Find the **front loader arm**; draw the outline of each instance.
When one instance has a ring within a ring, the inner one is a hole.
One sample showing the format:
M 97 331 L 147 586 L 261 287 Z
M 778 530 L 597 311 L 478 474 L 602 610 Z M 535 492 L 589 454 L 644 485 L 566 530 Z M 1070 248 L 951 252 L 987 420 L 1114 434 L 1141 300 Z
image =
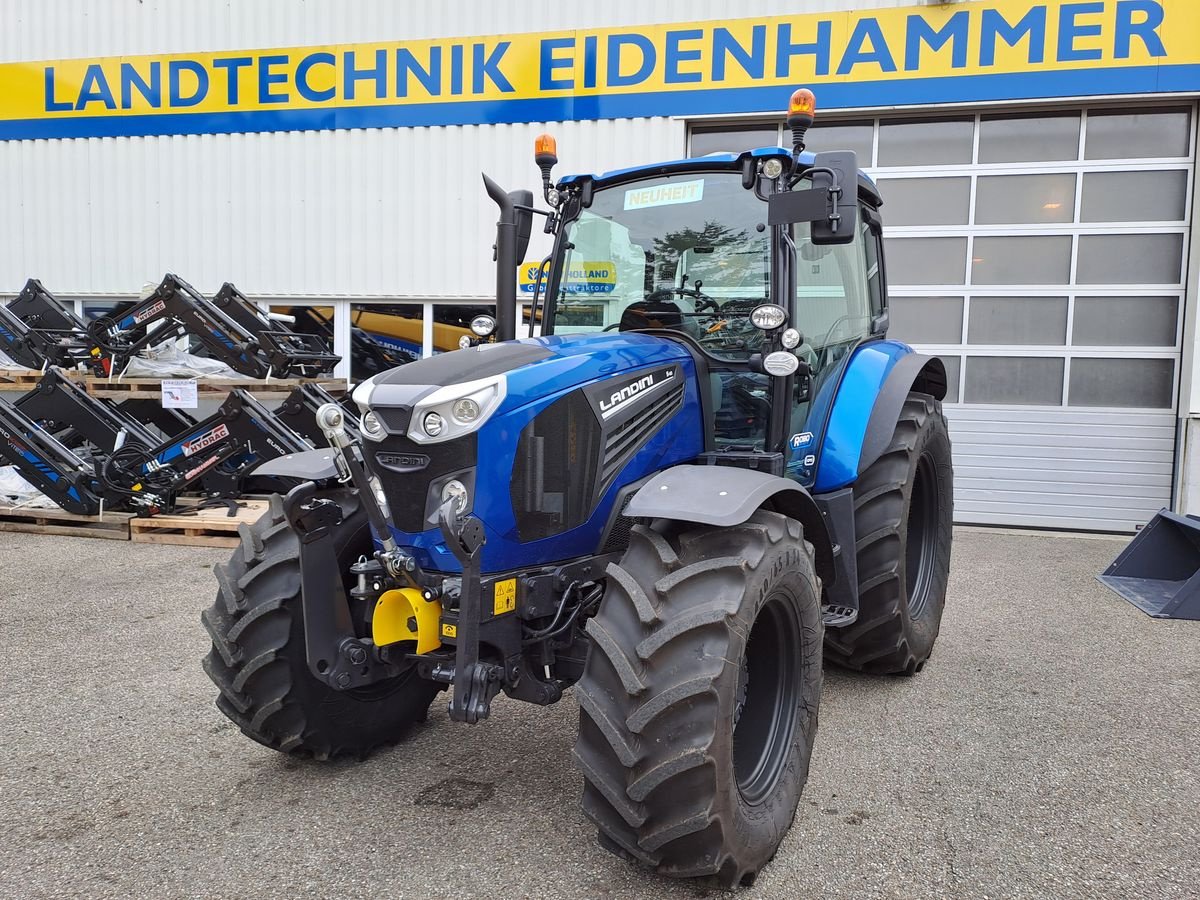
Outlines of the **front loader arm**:
M 66 511 L 80 515 L 96 515 L 101 507 L 99 492 L 91 467 L 16 407 L 0 398 L 0 461 L 14 466 L 23 478 Z
M 123 369 L 130 359 L 146 347 L 169 338 L 172 333 L 191 335 L 201 342 L 213 358 L 225 363 L 241 374 L 255 378 L 265 378 L 270 367 L 260 354 L 255 336 L 223 312 L 177 275 L 167 274 L 153 294 L 114 317 L 104 317 L 90 324 L 88 332 L 93 341 L 112 358 L 113 370 Z M 151 328 L 157 323 L 165 323 L 159 328 Z
M 271 375 L 282 378 L 291 376 L 314 377 L 332 372 L 342 358 L 329 350 L 329 345 L 320 335 L 294 332 L 282 322 L 272 319 L 245 296 L 237 287 L 227 281 L 213 298 L 212 303 L 256 338 L 259 346 L 269 363 Z
M 175 496 L 199 479 L 221 475 L 222 495 L 237 496 L 237 481 L 262 461 L 311 449 L 305 440 L 276 421 L 271 412 L 243 390 L 233 390 L 216 413 L 162 444 L 150 449 L 123 450 L 113 455 L 103 469 L 102 477 L 108 487 L 135 499 L 146 496 L 145 506 L 171 506 Z M 217 472 L 218 466 L 235 457 L 248 457 L 237 460 L 233 473 Z

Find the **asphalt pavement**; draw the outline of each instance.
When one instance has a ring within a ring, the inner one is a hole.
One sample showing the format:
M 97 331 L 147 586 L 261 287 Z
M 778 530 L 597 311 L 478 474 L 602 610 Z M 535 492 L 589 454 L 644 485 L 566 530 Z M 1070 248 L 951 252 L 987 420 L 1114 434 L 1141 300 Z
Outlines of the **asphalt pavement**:
M 0 897 L 720 897 L 712 882 L 677 882 L 652 876 L 603 851 L 577 805 L 582 783 L 569 758 L 578 709 L 571 697 L 548 709 L 500 699 L 489 721 L 474 727 L 449 722 L 442 699 L 409 741 L 359 762 L 317 763 L 290 759 L 249 741 L 215 710 L 215 690 L 199 667 L 208 642 L 198 615 L 214 594 L 211 568 L 227 551 L 0 533 Z M 1200 887 L 1200 623 L 1152 621 L 1093 581 L 1126 540 L 958 529 L 942 635 L 924 672 L 908 680 L 828 672 L 812 773 L 794 825 L 772 864 L 738 897 L 1196 897 Z

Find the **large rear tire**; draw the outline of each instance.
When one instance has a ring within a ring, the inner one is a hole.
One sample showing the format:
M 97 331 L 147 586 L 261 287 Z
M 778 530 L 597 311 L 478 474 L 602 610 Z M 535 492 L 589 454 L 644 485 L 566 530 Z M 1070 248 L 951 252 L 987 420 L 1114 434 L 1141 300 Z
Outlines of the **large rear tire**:
M 336 691 L 314 677 L 307 666 L 301 592 L 299 539 L 284 517 L 281 498 L 273 495 L 270 510 L 252 526 L 241 526 L 241 541 L 228 563 L 214 567 L 220 588 L 215 602 L 201 617 L 214 643 L 204 662 L 205 671 L 221 691 L 215 705 L 248 736 L 267 747 L 287 753 L 327 759 L 341 755 L 364 756 L 377 746 L 397 742 L 414 722 L 423 721 L 439 686 L 419 678 L 414 669 L 388 680 L 350 691 Z M 334 538 L 342 571 L 372 547 L 368 524 L 360 506 L 355 508 L 338 527 Z M 364 614 L 355 618 L 364 625 Z
M 950 441 L 941 403 L 927 394 L 911 393 L 905 401 L 892 441 L 883 454 L 859 478 L 853 487 L 860 609 L 857 621 L 848 627 L 826 629 L 826 659 L 841 666 L 870 673 L 911 675 L 921 670 L 932 652 L 943 614 L 951 553 L 953 506 L 953 476 Z
M 804 540 L 800 523 L 773 512 L 759 511 L 744 525 L 726 528 L 660 523 L 653 527 L 635 526 L 623 561 L 608 568 L 606 592 L 599 612 L 586 626 L 593 643 L 576 693 L 581 707 L 580 731 L 574 755 L 584 774 L 583 810 L 596 825 L 604 847 L 673 877 L 716 875 L 728 886 L 750 882 L 772 857 L 792 821 L 806 780 L 816 728 L 822 676 L 820 592 L 814 570 L 812 547 Z

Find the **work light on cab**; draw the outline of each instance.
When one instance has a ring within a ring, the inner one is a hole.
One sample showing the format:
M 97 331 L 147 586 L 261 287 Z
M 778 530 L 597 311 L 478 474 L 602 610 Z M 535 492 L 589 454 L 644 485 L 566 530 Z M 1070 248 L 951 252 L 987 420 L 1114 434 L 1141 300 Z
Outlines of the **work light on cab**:
M 760 330 L 769 331 L 776 329 L 784 325 L 787 319 L 787 312 L 781 307 L 774 304 L 763 304 L 754 308 L 751 313 L 750 318 L 753 325 Z

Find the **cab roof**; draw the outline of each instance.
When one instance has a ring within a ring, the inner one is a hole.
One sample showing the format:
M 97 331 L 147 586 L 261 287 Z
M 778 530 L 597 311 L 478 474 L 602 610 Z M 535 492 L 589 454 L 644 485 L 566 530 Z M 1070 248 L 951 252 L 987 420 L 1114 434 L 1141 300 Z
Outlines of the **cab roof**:
M 653 163 L 613 170 L 597 174 L 577 174 L 564 176 L 559 182 L 560 187 L 590 180 L 596 190 L 620 184 L 655 176 L 702 171 L 740 171 L 743 159 L 748 156 L 759 160 L 773 157 L 791 160 L 791 150 L 780 147 L 764 147 L 737 153 L 715 153 L 703 156 Z M 882 199 L 873 180 L 860 169 L 858 173 L 858 190 L 860 198 L 878 208 L 882 203 Z M 799 156 L 799 166 L 802 170 L 813 167 L 816 154 L 806 151 Z

